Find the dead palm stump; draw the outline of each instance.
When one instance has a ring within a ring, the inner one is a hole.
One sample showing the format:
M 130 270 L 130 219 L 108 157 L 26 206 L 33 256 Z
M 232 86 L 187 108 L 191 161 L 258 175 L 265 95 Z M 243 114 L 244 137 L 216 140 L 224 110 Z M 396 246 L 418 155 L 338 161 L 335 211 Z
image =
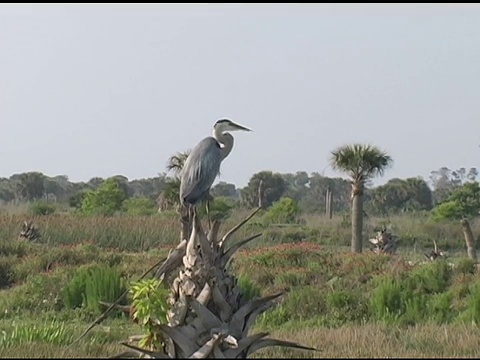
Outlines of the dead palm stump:
M 140 354 L 152 358 L 246 358 L 259 349 L 270 346 L 283 346 L 311 350 L 315 349 L 287 341 L 268 338 L 269 332 L 249 333 L 258 316 L 275 305 L 275 300 L 281 296 L 283 292 L 270 295 L 262 298 L 246 299 L 237 283 L 237 278 L 228 270 L 228 266 L 235 252 L 244 245 L 262 235 L 257 234 L 232 244 L 232 238 L 235 232 L 257 213 L 259 208 L 243 221 L 229 231 L 222 237 L 218 236 L 220 222 L 215 222 L 210 231 L 205 232 L 196 214 L 193 218 L 192 231 L 188 240 L 184 239 L 156 272 L 156 277 L 164 280 L 180 266 L 180 269 L 171 286 L 170 302 L 171 306 L 168 325 L 158 325 L 167 342 L 163 352 L 147 350 L 123 343 L 135 352 L 137 358 Z M 121 357 L 128 356 L 125 351 Z

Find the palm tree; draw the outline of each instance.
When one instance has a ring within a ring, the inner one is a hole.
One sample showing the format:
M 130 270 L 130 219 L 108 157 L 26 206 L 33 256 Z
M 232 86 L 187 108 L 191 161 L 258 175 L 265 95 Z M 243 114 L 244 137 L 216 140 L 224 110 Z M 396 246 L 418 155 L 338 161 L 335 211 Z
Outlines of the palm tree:
M 167 169 L 168 171 L 172 171 L 175 175 L 175 177 L 179 177 L 180 174 L 185 162 L 190 152 L 188 150 L 184 152 L 179 152 L 176 154 L 171 156 L 168 161 L 167 165 Z
M 172 206 L 178 210 L 179 205 L 180 175 L 183 168 L 185 162 L 189 154 L 189 150 L 183 152 L 178 152 L 170 157 L 166 165 L 167 171 L 173 173 L 173 178 L 169 178 L 166 182 L 166 186 L 163 192 L 163 196 Z
M 354 144 L 352 145 L 345 145 L 338 148 L 331 152 L 331 165 L 333 169 L 348 174 L 351 180 L 352 192 L 351 191 L 352 205 L 352 235 L 351 248 L 352 252 L 358 253 L 362 252 L 363 211 L 363 195 L 365 184 L 378 175 L 383 175 L 384 171 L 390 166 L 393 160 L 387 153 L 371 145 Z

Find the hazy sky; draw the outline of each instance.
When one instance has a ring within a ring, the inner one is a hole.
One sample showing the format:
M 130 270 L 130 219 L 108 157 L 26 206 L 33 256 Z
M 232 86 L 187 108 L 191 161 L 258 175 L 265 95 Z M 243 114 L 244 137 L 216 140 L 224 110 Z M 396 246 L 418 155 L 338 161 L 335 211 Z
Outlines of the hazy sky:
M 358 4 L 276 4 L 130 4 L 64 5 L 0 4 L 0 178 L 27 171 L 40 171 L 50 176 L 65 174 L 73 181 L 86 181 L 95 176 L 105 177 L 120 174 L 131 179 L 155 176 L 164 171 L 169 156 L 192 147 L 205 136 L 209 136 L 216 119 L 227 117 L 255 130 L 251 133 L 235 132 L 235 148 L 222 165 L 220 179 L 244 187 L 253 174 L 264 169 L 277 172 L 316 171 L 328 176 L 341 176 L 328 167 L 330 153 L 335 147 L 352 142 L 368 142 L 387 151 L 394 159 L 394 165 L 377 184 L 394 177 L 428 176 L 432 170 L 445 166 L 452 168 L 480 166 L 480 4 Z

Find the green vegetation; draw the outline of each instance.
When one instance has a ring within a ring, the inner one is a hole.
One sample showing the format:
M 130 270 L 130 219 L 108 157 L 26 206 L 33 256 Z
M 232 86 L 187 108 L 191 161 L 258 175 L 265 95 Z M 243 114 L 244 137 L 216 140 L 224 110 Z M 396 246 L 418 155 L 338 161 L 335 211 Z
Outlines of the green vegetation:
M 238 253 L 231 265 L 246 300 L 283 290 L 287 291 L 277 306 L 262 314 L 255 325 L 255 331 L 269 330 L 274 337 L 295 341 L 322 349 L 321 357 L 450 356 L 479 356 L 480 284 L 476 258 L 467 258 L 464 230 L 458 220 L 467 221 L 472 234 L 480 234 L 478 218 L 480 189 L 475 168 L 452 170 L 444 168 L 432 172 L 429 184 L 421 178 L 393 179 L 381 186 L 371 187 L 368 180 L 382 172 L 390 161 L 387 155 L 372 148 L 359 148 L 337 160 L 338 169 L 346 170 L 361 185 L 362 211 L 351 212 L 352 186 L 348 180 L 301 172 L 286 174 L 264 171 L 254 174 L 245 188 L 237 189 L 234 184 L 220 182 L 211 189 L 210 217 L 223 221 L 222 229 L 232 228 L 258 205 L 258 184 L 263 181 L 263 209 L 234 236 L 245 238 L 261 232 L 262 236 Z M 180 225 L 178 217 L 178 176 L 188 152 L 172 156 L 167 167 L 174 177 L 163 174 L 151 179 L 130 180 L 120 175 L 108 179 L 94 178 L 84 183 L 73 183 L 65 176 L 49 177 L 37 172 L 18 174 L 0 180 L 0 306 L 0 356 L 49 357 L 105 357 L 126 350 L 118 343 L 133 335 L 144 335 L 142 344 L 152 349 L 163 341 L 152 319 L 164 321 L 167 308 L 168 285 L 148 278 L 138 282 L 140 275 L 178 244 Z M 376 255 L 364 247 L 362 253 L 352 253 L 352 218 L 355 222 L 355 235 L 360 228 L 363 245 L 379 228 L 388 227 L 398 238 L 399 248 L 396 255 Z M 68 347 L 107 306 L 129 289 L 128 295 L 119 305 L 132 305 L 130 312 L 116 310 L 73 347 Z M 310 357 L 310 352 L 269 349 L 255 356 Z M 33 242 L 20 235 L 25 220 L 32 221 L 42 237 Z M 422 264 L 435 243 L 447 256 Z M 326 216 L 326 189 L 332 192 L 333 217 Z M 370 171 L 352 165 L 371 164 Z M 466 245 L 476 246 L 471 235 Z M 203 205 L 198 214 L 206 216 Z M 381 342 L 381 346 L 372 346 L 372 341 Z
M 102 264 L 89 267 L 80 267 L 66 285 L 62 294 L 62 300 L 66 307 L 72 309 L 79 308 L 83 308 L 97 315 L 104 311 L 104 307 L 101 307 L 100 302 L 113 303 L 126 291 L 126 286 L 124 281 L 116 269 Z
M 405 215 L 390 218 L 390 222 L 402 239 L 401 253 L 396 256 L 380 256 L 366 251 L 362 254 L 351 254 L 348 250 L 350 229 L 348 225 L 342 227 L 342 217 L 336 216 L 330 220 L 305 214 L 299 216 L 305 224 L 297 228 L 281 227 L 266 228 L 261 241 L 238 254 L 232 265 L 247 299 L 284 289 L 288 292 L 279 305 L 263 314 L 258 321 L 256 328 L 285 332 L 306 331 L 313 334 L 322 329 L 355 328 L 359 326 L 404 326 L 415 325 L 421 329 L 431 326 L 449 326 L 448 333 L 459 326 L 471 326 L 480 319 L 480 294 L 475 263 L 465 256 L 457 224 L 442 223 L 439 229 L 424 220 Z M 163 290 L 156 291 L 158 284 L 135 281 L 144 271 L 176 245 L 178 240 L 178 224 L 167 225 L 175 220 L 161 214 L 150 217 L 124 217 L 120 218 L 59 216 L 51 215 L 34 218 L 48 241 L 34 244 L 15 238 L 22 216 L 2 216 L 3 236 L 10 236 L 14 241 L 0 243 L 0 276 L 3 280 L 0 298 L 0 319 L 5 329 L 5 341 L 9 343 L 0 353 L 5 357 L 14 349 L 27 349 L 24 339 L 35 338 L 36 343 L 45 345 L 45 356 L 52 354 L 109 355 L 123 351 L 116 343 L 130 335 L 147 334 L 156 335 L 155 328 L 147 330 L 141 323 L 148 319 L 148 311 L 158 311 L 162 306 L 147 307 L 146 303 L 166 300 Z M 136 315 L 137 323 L 125 316 L 111 316 L 80 343 L 74 354 L 65 348 L 104 309 L 97 301 L 113 302 L 128 287 L 132 290 L 122 304 L 133 304 L 137 309 L 143 300 L 143 310 Z M 439 246 L 449 245 L 450 259 L 410 267 L 406 260 L 418 261 L 431 246 L 431 239 L 437 239 Z M 146 241 L 131 241 L 150 234 L 157 234 L 160 240 L 161 227 L 167 241 L 150 241 L 149 251 L 145 251 Z M 150 289 L 155 296 L 146 302 L 148 290 L 134 300 L 134 288 L 131 283 L 138 288 Z M 224 226 L 229 227 L 245 215 L 241 210 L 235 210 Z M 372 235 L 379 219 L 367 219 L 366 227 Z M 256 233 L 262 225 L 253 224 L 244 230 L 250 234 Z M 82 229 L 101 236 L 72 235 Z M 323 344 L 309 334 L 310 344 L 319 347 Z M 298 356 L 303 353 L 285 351 L 281 356 Z M 105 234 L 119 234 L 114 241 Z M 432 350 L 413 347 L 420 353 Z M 76 245 L 65 245 L 75 238 Z M 456 264 L 452 269 L 448 261 Z M 105 332 L 105 328 L 118 330 Z M 414 234 L 419 237 L 413 243 Z
M 140 346 L 153 350 L 157 350 L 157 347 L 164 346 L 164 340 L 162 334 L 158 329 L 158 321 L 162 324 L 168 324 L 167 314 L 170 308 L 167 300 L 169 292 L 161 281 L 154 279 L 143 280 L 133 283 L 131 287 L 132 299 L 132 319 L 145 327 L 147 333 L 143 339 L 139 342 Z

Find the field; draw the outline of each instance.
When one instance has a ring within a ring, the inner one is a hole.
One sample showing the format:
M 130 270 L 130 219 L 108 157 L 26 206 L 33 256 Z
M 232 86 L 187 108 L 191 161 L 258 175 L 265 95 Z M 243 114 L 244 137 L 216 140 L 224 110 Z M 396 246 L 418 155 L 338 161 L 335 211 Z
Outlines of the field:
M 364 234 L 366 238 L 374 237 L 377 226 L 389 225 L 400 240 L 398 253 L 392 256 L 372 254 L 365 240 L 363 254 L 350 254 L 350 224 L 348 218 L 339 216 L 330 220 L 318 215 L 304 215 L 302 225 L 265 225 L 256 217 L 235 236 L 240 239 L 261 231 L 263 235 L 238 254 L 232 268 L 242 282 L 245 292 L 265 295 L 281 289 L 289 291 L 277 307 L 260 317 L 254 329 L 270 331 L 277 338 L 297 341 L 320 350 L 313 352 L 275 348 L 258 352 L 257 357 L 480 357 L 480 282 L 475 264 L 467 258 L 461 229 L 458 223 L 432 223 L 421 216 L 398 216 L 387 219 L 366 219 Z M 121 312 L 114 313 L 73 346 L 69 346 L 105 309 L 98 301 L 112 302 L 150 267 L 165 256 L 179 241 L 179 222 L 175 215 L 99 217 L 62 214 L 34 217 L 0 212 L 0 357 L 107 357 L 126 350 L 120 343 L 132 335 L 144 334 L 144 330 Z M 31 218 L 43 237 L 33 243 L 18 236 L 23 222 Z M 426 260 L 423 254 L 433 249 L 433 240 L 449 254 L 446 259 L 413 266 L 406 261 L 418 262 Z M 89 268 L 98 271 L 92 288 L 82 291 L 79 279 Z M 236 211 L 222 226 L 222 230 L 228 229 L 245 216 L 246 212 Z M 473 224 L 474 235 L 479 233 L 479 224 Z

